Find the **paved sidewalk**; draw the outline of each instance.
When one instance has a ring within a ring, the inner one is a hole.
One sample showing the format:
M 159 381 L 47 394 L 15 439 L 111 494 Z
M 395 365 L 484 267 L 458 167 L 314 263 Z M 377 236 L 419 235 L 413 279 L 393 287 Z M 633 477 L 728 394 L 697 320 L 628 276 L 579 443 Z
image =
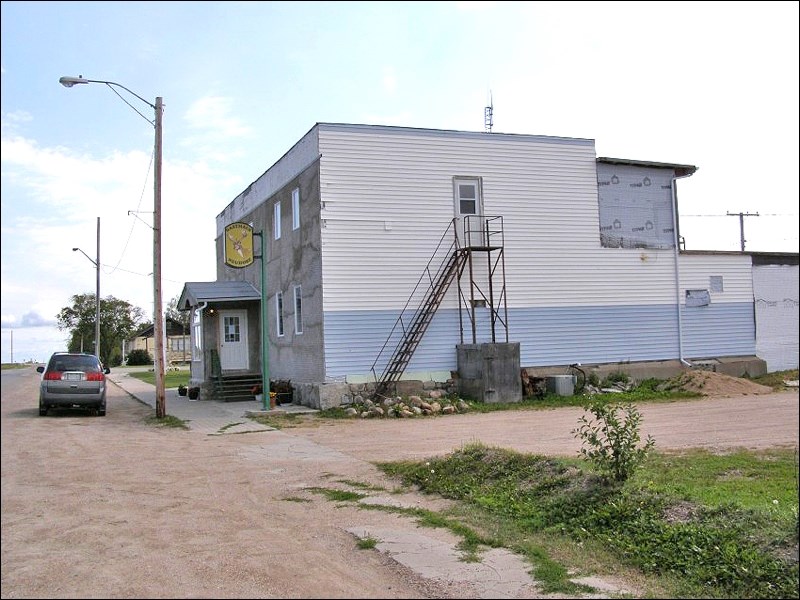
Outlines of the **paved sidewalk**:
M 307 407 L 295 405 L 281 405 L 273 409 L 264 410 L 263 405 L 255 400 L 224 403 L 211 400 L 191 400 L 186 396 L 179 396 L 176 388 L 167 388 L 165 392 L 165 404 L 166 414 L 183 420 L 190 430 L 211 435 L 257 432 L 274 430 L 274 428 L 258 423 L 248 417 L 261 415 L 295 413 L 312 413 L 316 411 Z M 155 386 L 130 375 L 130 371 L 135 370 L 124 367 L 112 368 L 108 380 L 139 401 L 150 406 L 155 410 L 156 401 Z

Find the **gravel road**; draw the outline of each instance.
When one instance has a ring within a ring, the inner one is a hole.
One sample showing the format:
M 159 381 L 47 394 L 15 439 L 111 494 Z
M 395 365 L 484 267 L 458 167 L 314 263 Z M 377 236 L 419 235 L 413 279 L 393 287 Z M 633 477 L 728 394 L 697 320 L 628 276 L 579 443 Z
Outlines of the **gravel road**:
M 582 411 L 578 409 L 504 412 L 409 420 L 357 420 L 247 434 L 210 436 L 190 431 L 157 428 L 144 422 L 152 410 L 111 385 L 106 418 L 59 410 L 39 418 L 36 404 L 39 376 L 32 369 L 2 372 L 2 598 L 543 598 L 526 576 L 493 576 L 468 563 L 444 560 L 456 539 L 446 531 L 419 528 L 407 517 L 327 500 L 314 487 L 342 487 L 343 482 L 357 481 L 391 490 L 396 486 L 373 466 L 372 461 L 415 459 L 448 452 L 472 441 L 537 453 L 574 456 L 579 445 L 570 433 Z M 642 405 L 643 434 L 652 433 L 660 450 L 701 446 L 717 449 L 798 445 L 798 394 L 794 392 Z M 413 494 L 398 495 L 376 492 L 371 501 L 441 509 L 447 502 Z M 359 550 L 356 540 L 380 531 L 385 544 L 371 550 Z M 516 573 L 511 556 L 486 557 L 499 562 L 495 572 Z M 435 557 L 421 561 L 423 545 L 438 549 Z

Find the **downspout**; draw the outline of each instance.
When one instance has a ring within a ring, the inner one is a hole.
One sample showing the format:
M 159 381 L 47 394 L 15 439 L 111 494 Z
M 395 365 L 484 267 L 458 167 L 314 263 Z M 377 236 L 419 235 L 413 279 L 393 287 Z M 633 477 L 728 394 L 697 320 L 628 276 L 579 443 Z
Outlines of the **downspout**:
M 691 363 L 684 359 L 683 353 L 682 334 L 682 325 L 681 302 L 679 275 L 679 247 L 678 218 L 676 180 L 690 176 L 694 173 L 686 173 L 688 174 L 677 176 L 673 176 L 671 180 L 671 189 L 673 213 L 674 247 L 675 283 L 676 304 L 678 329 L 678 341 L 679 359 L 681 363 L 689 367 L 693 367 Z

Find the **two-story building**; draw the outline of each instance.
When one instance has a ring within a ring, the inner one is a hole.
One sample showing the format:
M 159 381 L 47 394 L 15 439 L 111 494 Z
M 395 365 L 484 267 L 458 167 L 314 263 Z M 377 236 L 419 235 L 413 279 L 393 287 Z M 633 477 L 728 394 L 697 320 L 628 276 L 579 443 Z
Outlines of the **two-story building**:
M 458 376 L 460 347 L 486 343 L 509 344 L 516 363 L 532 372 L 557 372 L 572 363 L 633 371 L 646 365 L 654 375 L 686 368 L 698 361 L 715 361 L 725 373 L 754 375 L 765 372 L 764 362 L 757 358 L 751 256 L 740 252 L 682 252 L 680 242 L 677 186 L 697 170 L 691 165 L 598 157 L 592 139 L 319 123 L 217 215 L 217 281 L 186 283 L 177 307 L 191 311 L 191 381 L 202 385 L 224 375 L 268 373 L 270 380 L 292 381 L 296 401 L 315 407 L 334 406 L 358 391 L 360 386 L 411 380 L 442 382 Z M 247 249 L 257 257 L 243 266 L 231 259 L 233 236 L 225 236 L 231 225 L 256 232 Z M 259 234 L 263 234 L 265 261 L 262 272 Z M 260 304 L 264 280 L 266 305 Z

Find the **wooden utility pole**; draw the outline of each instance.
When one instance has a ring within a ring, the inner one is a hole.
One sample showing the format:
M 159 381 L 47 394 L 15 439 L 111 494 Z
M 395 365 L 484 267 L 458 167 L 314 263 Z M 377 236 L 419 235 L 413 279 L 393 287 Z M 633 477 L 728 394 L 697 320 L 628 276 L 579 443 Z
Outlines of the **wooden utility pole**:
M 747 216 L 754 216 L 758 217 L 760 213 L 745 213 L 741 212 L 737 213 L 732 213 L 728 212 L 726 216 L 738 216 L 740 221 L 740 248 L 743 253 L 745 249 L 744 224 L 743 218 Z

